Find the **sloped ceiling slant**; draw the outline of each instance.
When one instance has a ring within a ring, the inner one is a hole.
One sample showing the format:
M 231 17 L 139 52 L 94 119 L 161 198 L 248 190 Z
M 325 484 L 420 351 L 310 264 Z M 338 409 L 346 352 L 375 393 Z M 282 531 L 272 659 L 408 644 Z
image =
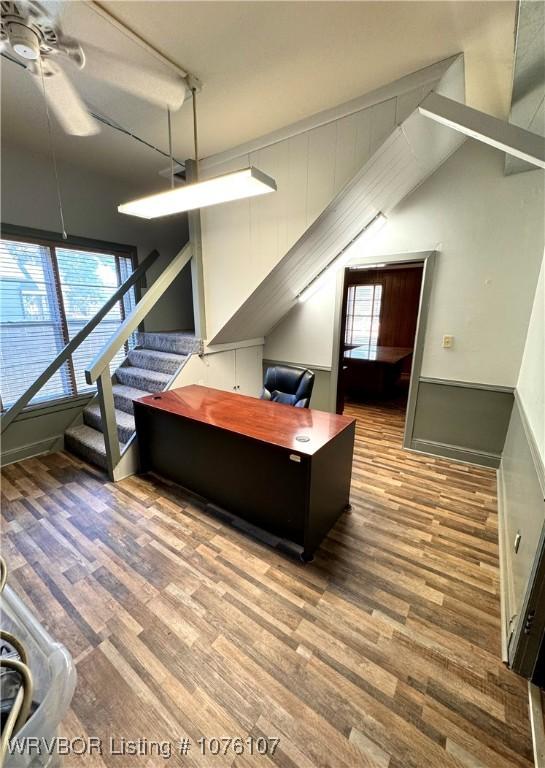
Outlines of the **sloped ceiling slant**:
M 248 298 L 208 343 L 213 344 L 225 343 L 266 336 L 296 304 L 298 295 L 313 278 L 358 234 L 362 227 L 380 211 L 387 215 L 394 207 L 427 178 L 464 142 L 465 137 L 422 116 L 415 110 L 400 124 L 280 261 L 262 281 Z M 465 102 L 463 57 L 459 56 L 432 90 L 459 101 Z

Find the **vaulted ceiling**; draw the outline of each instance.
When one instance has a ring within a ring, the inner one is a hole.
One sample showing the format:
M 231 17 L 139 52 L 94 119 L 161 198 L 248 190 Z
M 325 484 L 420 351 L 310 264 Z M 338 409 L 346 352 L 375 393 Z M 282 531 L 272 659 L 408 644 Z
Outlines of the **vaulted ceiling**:
M 457 52 L 465 52 L 467 104 L 504 118 L 509 113 L 514 46 L 515 2 L 464 2 L 103 2 L 103 6 L 164 54 L 200 78 L 204 87 L 198 98 L 201 156 L 213 154 L 365 93 Z M 94 168 L 104 173 L 159 187 L 158 171 L 169 164 L 165 159 L 137 141 L 105 127 L 98 136 L 84 138 L 66 137 L 57 129 L 56 141 L 61 161 Z M 36 152 L 47 152 L 44 107 L 25 70 L 2 58 L 2 142 L 5 150 L 13 142 Z M 73 79 L 89 105 L 147 141 L 167 149 L 167 117 L 161 109 L 87 77 L 85 70 L 73 72 Z M 101 17 L 86 2 L 64 2 L 62 21 L 66 32 L 85 42 L 95 43 L 145 67 L 156 67 L 158 63 Z M 189 100 L 174 117 L 174 152 L 179 159 L 192 156 L 191 104 Z

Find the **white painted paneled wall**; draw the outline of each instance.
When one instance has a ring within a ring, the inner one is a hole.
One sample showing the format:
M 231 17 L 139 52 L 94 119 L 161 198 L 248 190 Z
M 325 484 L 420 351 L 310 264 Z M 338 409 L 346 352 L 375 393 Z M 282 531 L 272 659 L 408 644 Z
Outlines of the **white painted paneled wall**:
M 221 351 L 207 353 L 200 355 L 193 355 L 182 369 L 178 378 L 172 388 L 176 388 L 196 384 L 234 393 L 259 398 L 262 388 L 263 344 L 248 344 Z
M 529 324 L 520 372 L 517 384 L 517 388 L 529 425 L 532 430 L 542 460 L 545 465 L 545 259 L 542 264 L 534 299 L 532 312 Z
M 361 263 L 382 261 L 391 254 L 433 250 L 439 251 L 434 275 L 422 365 L 422 376 L 511 387 L 516 386 L 544 247 L 543 213 L 544 199 L 543 171 L 538 170 L 507 177 L 503 173 L 503 154 L 470 139 L 434 174 L 391 212 L 387 226 L 367 245 Z M 331 368 L 335 306 L 335 277 L 304 304 L 298 304 L 266 338 L 265 359 Z M 532 394 L 535 371 L 536 322 L 530 337 L 523 386 L 527 393 L 525 403 L 538 402 L 536 394 Z M 441 343 L 443 333 L 455 336 L 453 349 L 443 349 Z
M 391 98 L 355 113 L 296 135 L 212 168 L 209 175 L 229 172 L 250 163 L 276 179 L 278 189 L 276 193 L 202 210 L 203 262 L 207 319 L 207 338 L 212 338 L 346 184 L 422 98 L 424 89 L 420 87 L 398 98 Z

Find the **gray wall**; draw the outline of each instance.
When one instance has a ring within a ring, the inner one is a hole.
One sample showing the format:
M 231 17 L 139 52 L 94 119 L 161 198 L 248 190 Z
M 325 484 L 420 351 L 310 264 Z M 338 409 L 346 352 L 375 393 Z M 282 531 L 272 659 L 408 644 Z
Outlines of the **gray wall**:
M 532 571 L 538 552 L 545 523 L 545 469 L 521 399 L 516 395 L 498 476 L 498 504 L 500 535 L 500 544 L 502 548 L 502 587 L 505 604 L 504 617 L 504 630 L 506 634 L 510 660 L 514 654 L 513 642 L 509 643 L 510 632 L 517 633 L 517 626 L 521 620 Z M 520 532 L 520 545 L 515 552 L 515 540 Z M 541 622 L 545 619 L 541 614 Z
M 493 467 L 499 466 L 513 404 L 513 389 L 458 382 L 420 378 L 419 382 L 413 428 L 409 445 L 415 450 Z
M 84 396 L 44 406 L 35 406 L 21 413 L 9 426 L 0 439 L 1 443 L 1 464 L 4 465 L 46 452 L 62 449 L 64 430 L 71 425 L 74 420 L 79 417 L 84 407 L 90 400 L 90 396 Z
M 545 627 L 545 512 L 545 268 L 545 261 L 541 267 L 522 362 L 516 387 L 515 400 L 498 477 L 498 502 L 501 560 L 503 623 L 505 643 L 505 655 L 514 668 L 526 676 L 531 676 L 538 642 Z M 529 633 L 524 631 L 526 619 L 531 611 L 536 611 Z M 516 534 L 520 533 L 520 545 L 517 552 L 514 546 Z

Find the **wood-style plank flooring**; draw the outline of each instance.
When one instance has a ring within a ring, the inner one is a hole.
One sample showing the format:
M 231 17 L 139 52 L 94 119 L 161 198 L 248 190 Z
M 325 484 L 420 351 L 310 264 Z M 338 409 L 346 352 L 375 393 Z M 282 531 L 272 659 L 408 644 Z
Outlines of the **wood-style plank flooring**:
M 309 566 L 299 564 L 223 525 L 175 488 L 150 477 L 134 477 L 113 486 L 99 471 L 61 452 L 8 466 L 3 473 L 3 550 L 10 567 L 9 581 L 54 635 L 68 647 L 77 662 L 78 683 L 71 710 L 61 726 L 63 735 L 137 739 L 172 740 L 187 736 L 193 742 L 187 755 L 132 757 L 105 754 L 67 760 L 64 765 L 115 766 L 201 765 L 249 767 L 374 766 L 378 768 L 531 766 L 531 751 L 525 682 L 506 669 L 500 661 L 498 563 L 495 475 L 492 471 L 409 453 L 400 449 L 404 414 L 398 407 L 347 407 L 358 420 L 352 491 L 353 513 L 342 517 Z M 196 743 L 199 737 L 277 737 L 281 740 L 273 756 L 229 754 L 202 758 Z

